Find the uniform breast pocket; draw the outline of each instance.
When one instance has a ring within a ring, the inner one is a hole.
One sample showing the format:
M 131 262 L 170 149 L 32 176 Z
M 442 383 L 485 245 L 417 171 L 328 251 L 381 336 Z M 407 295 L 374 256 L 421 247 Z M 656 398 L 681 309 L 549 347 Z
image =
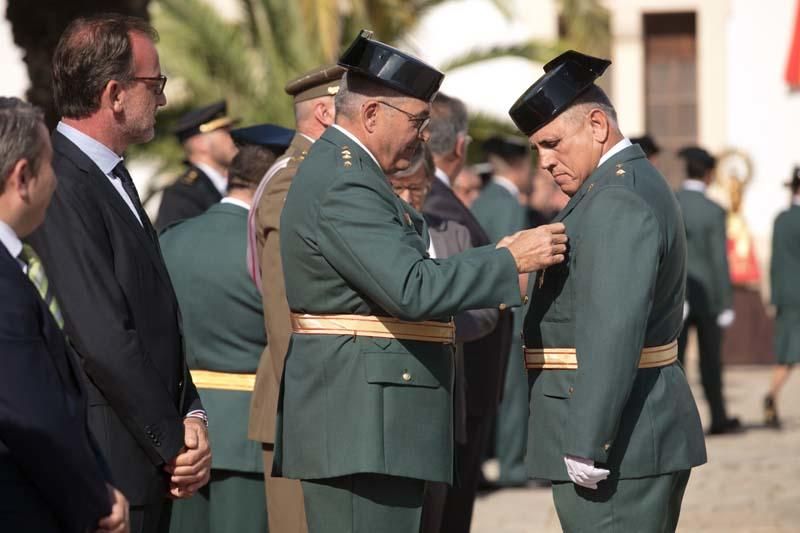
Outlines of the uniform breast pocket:
M 545 270 L 536 280 L 537 286 L 536 296 L 539 300 L 539 304 L 545 304 L 541 320 L 545 322 L 567 322 L 573 320 L 572 297 L 572 284 L 569 278 L 571 270 L 569 264 L 561 264 Z
M 373 384 L 393 385 L 413 387 L 424 387 L 431 388 L 448 387 L 451 379 L 451 360 L 445 351 L 445 347 L 441 345 L 432 350 L 425 347 L 418 353 L 411 354 L 408 348 L 395 339 L 364 339 L 361 355 L 364 364 L 367 382 Z

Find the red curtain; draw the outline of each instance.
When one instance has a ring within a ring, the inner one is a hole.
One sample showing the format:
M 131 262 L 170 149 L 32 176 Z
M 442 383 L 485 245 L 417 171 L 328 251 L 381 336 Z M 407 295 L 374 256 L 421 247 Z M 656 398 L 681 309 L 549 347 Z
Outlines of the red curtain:
M 790 88 L 800 89 L 800 0 L 799 0 L 797 6 L 794 26 L 791 44 L 785 75 L 786 82 L 789 84 Z

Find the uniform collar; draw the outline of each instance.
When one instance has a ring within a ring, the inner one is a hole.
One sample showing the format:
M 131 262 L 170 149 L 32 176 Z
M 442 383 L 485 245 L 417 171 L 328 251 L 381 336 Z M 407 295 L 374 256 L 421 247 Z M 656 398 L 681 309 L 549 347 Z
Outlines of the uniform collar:
M 495 175 L 492 179 L 492 181 L 506 190 L 516 198 L 519 196 L 520 192 L 519 188 L 509 179 L 503 176 Z
M 333 124 L 332 126 L 352 140 L 360 147 L 371 157 L 378 167 L 382 169 L 382 168 L 378 161 L 369 149 L 354 135 L 346 129 L 338 124 Z
M 248 211 L 252 208 L 249 204 L 239 199 L 230 197 L 225 197 L 219 202 L 222 204 L 229 204 L 240 207 Z
M 204 163 L 198 162 L 190 163 L 204 172 L 221 195 L 226 194 L 228 179 L 212 167 Z
M 632 145 L 631 141 L 627 138 L 623 138 L 622 140 L 617 143 L 607 152 L 603 155 L 599 161 L 597 166 L 599 167 L 608 160 L 615 155 L 620 152 L 624 149 Z
M 78 147 L 104 174 L 110 175 L 115 167 L 124 159 L 102 143 L 73 127 L 61 121 L 57 124 L 56 130 Z
M 692 179 L 686 179 L 683 183 L 682 187 L 686 190 L 704 193 L 706 192 L 706 184 L 702 180 Z

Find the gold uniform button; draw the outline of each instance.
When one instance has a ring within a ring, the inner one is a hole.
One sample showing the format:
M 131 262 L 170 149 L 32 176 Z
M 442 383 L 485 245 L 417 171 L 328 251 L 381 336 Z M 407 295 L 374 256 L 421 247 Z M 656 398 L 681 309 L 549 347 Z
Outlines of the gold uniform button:
M 523 298 L 523 304 L 527 304 L 529 300 L 529 298 L 526 294 Z
M 502 303 L 498 305 L 500 311 L 503 311 L 507 309 L 507 305 L 504 303 Z
M 403 381 L 407 382 L 411 381 L 412 377 L 410 373 L 408 371 L 404 371 L 401 377 L 402 377 Z
M 574 391 L 574 387 L 570 386 L 568 390 L 569 394 L 572 394 Z
M 607 443 L 603 445 L 604 452 L 609 450 L 611 446 L 610 443 Z

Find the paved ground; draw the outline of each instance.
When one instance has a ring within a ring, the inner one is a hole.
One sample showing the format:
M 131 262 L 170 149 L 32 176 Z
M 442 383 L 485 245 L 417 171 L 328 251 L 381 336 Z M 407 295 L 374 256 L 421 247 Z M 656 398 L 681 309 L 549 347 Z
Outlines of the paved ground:
M 780 414 L 784 422 L 784 429 L 779 432 L 762 427 L 761 402 L 769 381 L 770 368 L 761 366 L 737 366 L 726 370 L 724 380 L 730 414 L 738 415 L 748 430 L 740 435 L 707 438 L 709 463 L 694 470 L 684 499 L 683 510 L 678 531 L 689 533 L 769 533 L 800 532 L 800 369 L 796 369 L 785 387 L 779 404 Z M 480 497 L 476 504 L 472 533 L 544 533 L 561 532 L 548 488 L 506 489 Z M 690 371 L 689 378 L 705 421 L 707 413 L 697 374 Z

